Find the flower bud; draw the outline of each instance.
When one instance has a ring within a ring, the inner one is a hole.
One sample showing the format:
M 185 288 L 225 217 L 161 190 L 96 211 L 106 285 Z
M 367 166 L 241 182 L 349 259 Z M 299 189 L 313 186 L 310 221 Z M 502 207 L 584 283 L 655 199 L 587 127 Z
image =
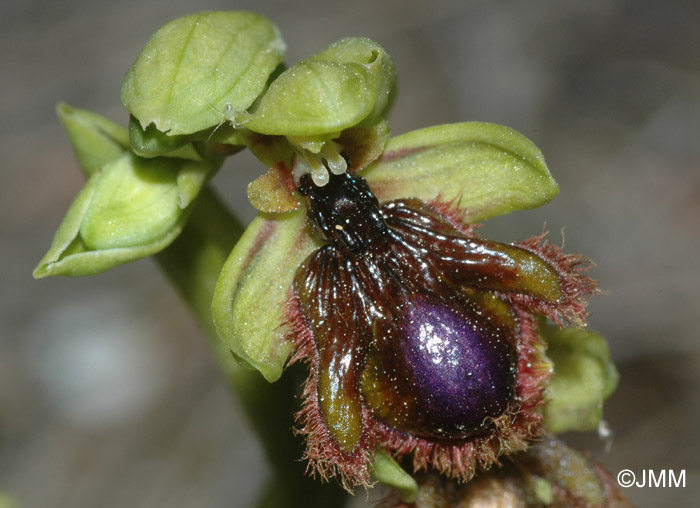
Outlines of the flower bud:
M 285 51 L 285 46 L 275 25 L 259 15 L 247 12 L 229 11 L 225 12 L 204 12 L 181 17 L 166 24 L 155 33 L 125 77 L 121 90 L 123 104 L 145 130 L 152 124 L 159 131 L 170 136 L 190 134 L 218 125 L 225 121 L 235 120 L 235 115 L 247 109 L 265 88 L 268 78 L 281 62 Z M 221 118 L 225 111 L 232 113 L 233 118 Z
M 286 70 L 272 82 L 253 113 L 244 118 L 246 128 L 262 134 L 278 135 L 324 141 L 337 137 L 341 131 L 365 121 L 372 124 L 386 116 L 394 95 L 395 87 L 395 70 L 387 53 L 378 45 L 369 39 L 353 38 L 340 41 L 314 56 L 300 62 Z
M 116 159 L 125 151 L 129 149 L 129 135 L 123 127 L 100 115 L 84 110 L 74 108 L 64 103 L 58 103 L 56 110 L 57 114 L 67 132 L 76 157 L 83 171 L 89 176 L 106 164 Z
M 569 328 L 558 329 L 547 325 L 541 332 L 548 345 L 548 355 L 554 363 L 554 375 L 548 390 L 548 401 L 543 411 L 547 428 L 556 433 L 571 431 L 586 431 L 596 429 L 601 421 L 603 412 L 603 403 L 614 391 L 617 385 L 619 375 L 611 359 L 607 343 L 603 337 L 587 329 Z
M 360 126 L 370 126 L 382 119 L 386 119 L 393 104 L 397 89 L 397 79 L 394 64 L 387 52 L 378 44 L 370 39 L 362 37 L 349 37 L 336 42 L 324 50 L 310 58 L 310 60 L 331 61 L 346 63 L 352 62 L 364 65 L 369 71 L 371 81 L 375 91 L 375 100 L 373 109 L 367 117 L 361 122 Z
M 180 232 L 191 209 L 189 205 L 196 196 L 206 180 L 220 163 L 212 162 L 196 162 L 164 158 L 142 159 L 129 152 L 123 154 L 92 175 L 69 209 L 56 234 L 49 250 L 34 271 L 35 278 L 53 275 L 87 275 L 101 272 L 120 264 L 158 252 L 175 239 Z

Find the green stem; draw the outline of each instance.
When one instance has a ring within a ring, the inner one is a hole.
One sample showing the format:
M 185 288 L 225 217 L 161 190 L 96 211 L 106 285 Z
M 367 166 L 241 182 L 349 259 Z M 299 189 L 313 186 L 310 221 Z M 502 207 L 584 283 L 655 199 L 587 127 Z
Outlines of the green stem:
M 180 235 L 168 248 L 155 256 L 158 263 L 189 306 L 207 334 L 216 359 L 239 398 L 255 431 L 260 439 L 273 470 L 273 476 L 266 483 L 256 504 L 256 508 L 278 508 L 300 505 L 311 508 L 326 508 L 343 507 L 348 497 L 336 484 L 327 485 L 307 477 L 304 473 L 305 464 L 299 460 L 303 452 L 301 442 L 293 436 L 293 413 L 299 409 L 296 390 L 305 374 L 299 369 L 289 369 L 283 381 L 270 384 L 257 372 L 239 367 L 226 346 L 217 336 L 211 316 L 211 305 L 214 288 L 223 264 L 243 231 L 242 225 L 234 218 L 211 190 L 206 187 L 195 204 L 190 219 Z

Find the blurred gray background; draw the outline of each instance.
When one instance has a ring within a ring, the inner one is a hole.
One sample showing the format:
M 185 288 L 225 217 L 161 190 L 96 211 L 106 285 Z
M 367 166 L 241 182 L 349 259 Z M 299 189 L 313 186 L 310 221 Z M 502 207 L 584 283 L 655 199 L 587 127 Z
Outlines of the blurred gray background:
M 526 135 L 541 148 L 562 192 L 549 206 L 489 221 L 484 231 L 500 241 L 511 241 L 539 233 L 545 221 L 554 241 L 565 226 L 567 251 L 584 252 L 599 264 L 593 273 L 609 293 L 593 303 L 592 326 L 606 336 L 622 375 L 619 389 L 607 405 L 606 416 L 615 434 L 609 453 L 595 434 L 569 436 L 569 441 L 588 448 L 615 475 L 619 470 L 686 469 L 686 488 L 631 488 L 625 492 L 640 507 L 697 506 L 700 495 L 699 379 L 700 247 L 700 3 L 696 0 L 658 2 L 642 0 L 503 2 L 441 0 L 325 2 L 307 1 L 63 1 L 3 0 L 0 6 L 0 124 L 2 268 L 0 327 L 0 487 L 24 507 L 50 508 L 125 507 L 247 507 L 266 473 L 261 450 L 211 358 L 202 334 L 153 262 L 146 259 L 92 278 L 32 280 L 31 274 L 83 180 L 53 110 L 59 100 L 126 122 L 119 98 L 120 80 L 152 33 L 166 21 L 195 10 L 242 9 L 259 11 L 278 25 L 289 47 L 288 64 L 315 52 L 343 36 L 362 35 L 378 40 L 393 56 L 400 76 L 400 92 L 391 121 L 393 134 L 439 123 L 475 120 L 508 124 Z M 217 188 L 244 221 L 254 216 L 244 186 L 264 169 L 250 155 L 238 154 L 215 177 Z M 365 494 L 359 494 L 355 506 L 366 506 Z

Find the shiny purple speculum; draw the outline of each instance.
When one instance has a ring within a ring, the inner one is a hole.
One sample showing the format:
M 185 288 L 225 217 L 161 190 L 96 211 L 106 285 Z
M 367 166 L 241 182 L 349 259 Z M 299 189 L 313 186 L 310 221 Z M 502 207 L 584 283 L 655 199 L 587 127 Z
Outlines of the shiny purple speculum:
M 408 380 L 414 385 L 414 392 L 418 397 L 420 410 L 433 428 L 439 428 L 448 435 L 465 433 L 482 425 L 484 418 L 499 416 L 504 409 L 504 401 L 511 400 L 513 376 L 508 348 L 493 339 L 488 328 L 441 302 L 422 298 L 407 307 L 401 325 L 406 340 L 403 348 L 406 368 L 412 371 L 412 379 Z
M 364 392 L 384 395 L 375 399 L 371 394 L 367 397 L 374 413 L 381 419 L 396 428 L 416 435 L 428 437 L 461 438 L 478 432 L 488 426 L 488 418 L 496 418 L 504 412 L 513 395 L 515 353 L 502 327 L 494 323 L 494 316 L 485 308 L 464 297 L 457 303 L 448 304 L 440 297 L 427 293 L 417 295 L 402 305 L 392 322 L 385 322 L 378 328 L 384 331 L 385 340 L 380 342 L 365 375 Z

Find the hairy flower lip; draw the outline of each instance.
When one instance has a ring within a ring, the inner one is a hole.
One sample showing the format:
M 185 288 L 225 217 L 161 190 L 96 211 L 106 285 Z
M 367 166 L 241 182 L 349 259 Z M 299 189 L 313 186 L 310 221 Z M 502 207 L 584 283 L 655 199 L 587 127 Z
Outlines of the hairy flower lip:
M 462 439 L 447 439 L 434 431 L 427 435 L 405 429 L 377 413 L 368 397 L 357 392 L 356 382 L 367 370 L 365 346 L 377 324 L 364 325 L 380 318 L 361 318 L 351 309 L 372 308 L 382 302 L 374 297 L 361 305 L 365 273 L 385 274 L 388 267 L 396 271 L 411 258 L 388 262 L 395 254 L 375 259 L 370 235 L 385 235 L 364 225 L 362 214 L 353 211 L 355 196 L 339 208 L 334 199 L 344 199 L 344 191 L 331 187 L 304 193 L 311 202 L 310 212 L 331 244 L 318 250 L 299 268 L 287 307 L 287 321 L 297 348 L 291 362 L 304 361 L 309 365 L 310 375 L 304 390 L 305 403 L 297 417 L 307 441 L 306 457 L 313 472 L 325 479 L 336 475 L 346 488 L 368 484 L 368 456 L 375 447 L 384 448 L 399 459 L 412 454 L 415 470 L 432 468 L 465 482 L 480 468 L 487 468 L 498 461 L 498 456 L 522 449 L 541 432 L 543 394 L 553 369 L 544 354 L 534 314 L 542 312 L 559 321 L 583 319 L 586 299 L 594 287 L 592 281 L 581 274 L 583 258 L 565 255 L 541 237 L 512 246 L 478 239 L 471 227 L 458 223 L 458 214 L 445 215 L 439 210 L 451 210 L 450 203 L 433 203 L 431 207 L 416 200 L 385 203 L 381 208 L 383 218 L 392 228 L 391 239 L 404 227 L 412 249 L 428 263 L 443 263 L 441 275 L 473 287 L 511 309 L 517 321 L 517 376 L 514 397 L 499 417 L 489 417 L 489 428 L 474 431 Z M 454 271 L 445 272 L 457 251 L 445 250 L 451 242 L 479 260 L 490 251 L 494 268 L 482 269 L 490 265 L 455 265 Z M 354 228 L 370 244 L 358 250 L 334 233 L 335 225 Z M 558 279 L 556 291 L 542 283 L 544 273 Z M 324 199 L 330 199 L 327 212 L 319 211 L 314 192 Z M 420 239 L 432 229 L 436 232 L 430 241 Z M 380 306 L 372 312 L 380 316 L 389 308 Z M 518 277 L 509 275 L 513 261 Z M 414 276 L 405 271 L 402 284 Z M 383 240 L 374 249 L 386 249 Z M 328 348 L 339 348 L 334 357 Z

